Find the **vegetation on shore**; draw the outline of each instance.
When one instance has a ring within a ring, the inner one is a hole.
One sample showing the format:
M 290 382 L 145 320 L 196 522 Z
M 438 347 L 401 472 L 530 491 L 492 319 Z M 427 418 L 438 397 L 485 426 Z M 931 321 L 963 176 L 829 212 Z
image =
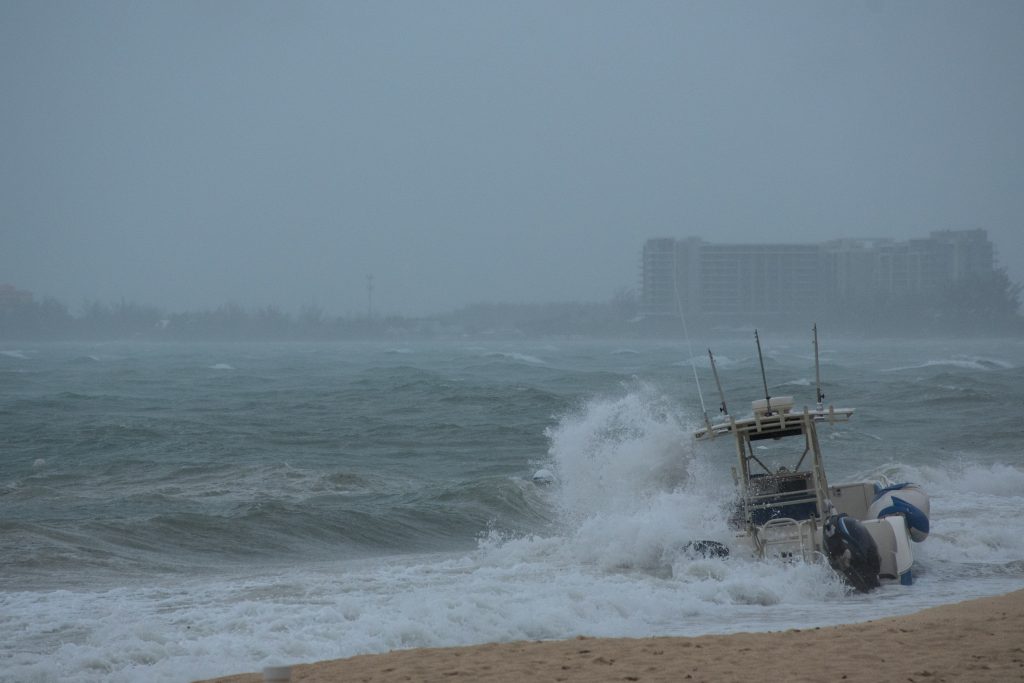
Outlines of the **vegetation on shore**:
M 293 314 L 272 306 L 249 309 L 231 302 L 211 309 L 170 313 L 153 306 L 124 301 L 112 304 L 89 302 L 75 315 L 64 303 L 50 297 L 38 301 L 29 295 L 0 301 L 0 340 L 92 340 L 137 339 L 178 341 L 201 340 L 325 340 L 393 338 L 530 337 L 616 337 L 679 336 L 683 331 L 679 319 L 644 318 L 636 292 L 623 289 L 607 302 L 584 303 L 576 302 L 524 304 L 504 303 L 477 303 L 437 316 L 411 317 L 396 315 L 331 316 L 312 304 Z M 917 294 L 901 298 L 881 297 L 870 305 L 838 301 L 819 311 L 796 311 L 788 318 L 772 315 L 719 318 L 695 316 L 687 322 L 691 330 L 755 325 L 785 329 L 805 327 L 809 317 L 840 332 L 879 335 L 999 335 L 1024 333 L 1024 318 L 1020 313 L 1022 286 L 1011 281 L 1003 270 L 996 270 L 991 277 L 961 282 L 943 291 Z

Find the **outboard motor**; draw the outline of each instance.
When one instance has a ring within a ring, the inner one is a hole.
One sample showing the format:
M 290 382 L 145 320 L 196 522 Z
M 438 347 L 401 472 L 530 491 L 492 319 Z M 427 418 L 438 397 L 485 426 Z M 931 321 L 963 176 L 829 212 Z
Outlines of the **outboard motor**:
M 929 498 L 917 484 L 909 483 L 901 483 L 882 488 L 876 484 L 876 493 L 874 501 L 868 511 L 868 517 L 880 519 L 888 516 L 899 515 L 904 517 L 911 539 L 916 542 L 921 542 L 926 539 L 929 533 L 929 523 L 930 503 Z
M 866 528 L 857 520 L 845 514 L 829 516 L 823 527 L 823 536 L 826 555 L 832 568 L 843 576 L 847 583 L 860 592 L 867 592 L 879 586 L 880 558 L 876 542 Z

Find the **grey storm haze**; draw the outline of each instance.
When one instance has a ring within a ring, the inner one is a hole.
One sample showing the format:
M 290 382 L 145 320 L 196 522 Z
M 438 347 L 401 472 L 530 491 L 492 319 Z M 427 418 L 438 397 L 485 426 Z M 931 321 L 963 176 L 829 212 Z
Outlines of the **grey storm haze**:
M 476 302 L 600 301 L 638 282 L 640 249 L 647 238 L 697 236 L 713 242 L 809 242 L 841 237 L 924 237 L 930 230 L 985 228 L 1012 280 L 1024 281 L 1024 2 L 75 2 L 0 0 L 0 280 L 77 306 L 85 301 L 134 301 L 180 311 L 229 303 L 294 309 L 311 303 L 337 315 L 366 312 L 366 275 L 374 274 L 374 307 L 382 313 L 429 314 Z

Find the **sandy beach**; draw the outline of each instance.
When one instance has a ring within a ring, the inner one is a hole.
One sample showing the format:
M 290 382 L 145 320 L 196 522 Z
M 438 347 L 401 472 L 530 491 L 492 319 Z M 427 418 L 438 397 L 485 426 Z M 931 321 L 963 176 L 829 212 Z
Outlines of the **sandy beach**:
M 469 647 L 407 650 L 292 666 L 291 681 L 309 683 L 420 681 L 681 681 L 897 681 L 928 682 L 951 681 L 1024 681 L 1024 590 L 1008 594 L 927 609 L 915 614 L 841 626 L 762 633 L 745 633 L 711 636 L 631 639 L 579 638 L 563 641 L 488 644 Z M 204 683 L 259 683 L 265 679 L 260 672 L 214 678 Z

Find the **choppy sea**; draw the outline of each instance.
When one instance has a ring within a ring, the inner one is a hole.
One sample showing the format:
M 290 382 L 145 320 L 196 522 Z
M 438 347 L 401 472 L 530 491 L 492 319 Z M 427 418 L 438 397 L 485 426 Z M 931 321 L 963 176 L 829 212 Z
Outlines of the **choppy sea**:
M 733 499 L 730 443 L 694 444 L 690 434 L 702 423 L 700 395 L 713 413 L 719 402 L 703 346 L 713 345 L 730 409 L 740 415 L 763 393 L 752 335 L 699 341 L 698 353 L 671 342 L 446 342 L 294 344 L 9 344 L 0 346 L 0 681 L 180 681 L 295 663 L 406 648 L 590 636 L 688 635 L 807 627 L 867 620 L 1024 587 L 1024 340 L 871 341 L 829 338 L 823 331 L 821 367 L 827 403 L 858 409 L 850 423 L 821 430 L 830 482 L 881 476 L 920 483 L 931 495 L 932 536 L 917 547 L 917 583 L 853 595 L 825 566 L 693 557 L 683 547 L 691 539 L 732 540 L 726 522 Z M 798 406 L 814 404 L 814 367 L 810 339 L 763 339 L 770 392 L 794 395 Z M 554 474 L 553 484 L 536 484 L 532 475 L 543 468 Z

